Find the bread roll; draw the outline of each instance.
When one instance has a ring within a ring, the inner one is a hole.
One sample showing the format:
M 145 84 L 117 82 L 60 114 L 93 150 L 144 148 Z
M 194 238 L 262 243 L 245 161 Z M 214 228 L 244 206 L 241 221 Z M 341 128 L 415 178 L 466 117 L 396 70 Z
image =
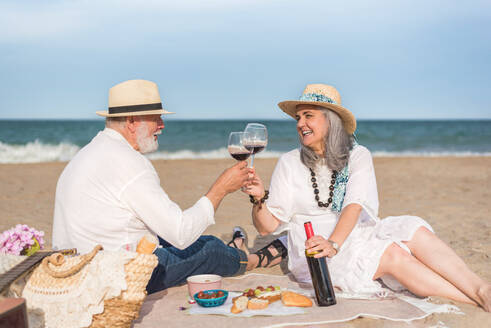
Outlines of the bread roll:
M 281 299 L 281 293 L 279 290 L 276 294 L 266 295 L 260 295 L 256 297 L 259 299 L 266 300 L 270 303 L 276 302 L 277 301 Z
M 235 314 L 239 313 L 246 309 L 248 305 L 248 297 L 244 296 L 240 296 L 232 299 L 233 304 L 231 308 L 231 312 Z
M 281 299 L 281 290 L 277 289 L 279 290 L 267 291 L 263 291 L 254 295 L 259 299 L 268 300 L 270 304 Z
M 269 301 L 265 299 L 255 298 L 253 298 L 248 301 L 247 308 L 251 310 L 259 310 L 267 308 L 269 304 Z
M 285 291 L 281 293 L 281 298 L 283 305 L 287 306 L 306 307 L 311 307 L 313 304 L 311 300 L 307 297 L 303 295 L 290 291 Z
M 149 234 L 147 234 L 141 238 L 136 248 L 136 252 L 138 253 L 145 254 L 152 254 L 153 252 L 156 248 L 158 244 L 158 240 L 156 236 Z

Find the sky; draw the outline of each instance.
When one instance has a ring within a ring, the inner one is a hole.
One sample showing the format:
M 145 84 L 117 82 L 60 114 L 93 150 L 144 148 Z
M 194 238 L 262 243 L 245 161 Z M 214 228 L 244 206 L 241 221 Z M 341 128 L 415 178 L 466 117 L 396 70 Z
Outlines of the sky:
M 285 119 L 289 118 L 275 105 L 280 101 L 298 99 L 307 83 L 324 83 L 335 86 L 341 94 L 343 104 L 360 119 L 491 119 L 491 1 L 366 1 L 212 0 L 168 1 L 146 0 L 66 1 L 0 0 L 0 119 L 96 119 L 95 111 L 107 109 L 108 89 L 114 85 L 129 79 L 147 79 L 158 84 L 164 108 L 177 113 L 168 119 Z

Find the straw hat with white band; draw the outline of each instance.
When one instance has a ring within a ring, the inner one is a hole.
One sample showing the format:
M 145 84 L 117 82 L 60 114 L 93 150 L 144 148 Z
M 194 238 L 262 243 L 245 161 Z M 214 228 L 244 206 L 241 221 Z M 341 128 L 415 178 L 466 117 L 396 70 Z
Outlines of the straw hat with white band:
M 129 80 L 116 85 L 109 90 L 108 109 L 107 111 L 97 111 L 96 114 L 100 116 L 109 117 L 135 116 L 159 114 L 173 114 L 173 112 L 166 111 L 162 106 L 162 104 L 157 85 L 153 82 L 144 80 Z
M 297 100 L 280 102 L 278 105 L 283 111 L 294 118 L 298 110 L 296 105 L 306 104 L 324 107 L 337 113 L 342 120 L 344 128 L 349 134 L 353 134 L 356 129 L 356 120 L 353 114 L 347 109 L 341 106 L 341 98 L 339 92 L 332 86 L 324 84 L 310 84 L 306 86 L 301 97 Z

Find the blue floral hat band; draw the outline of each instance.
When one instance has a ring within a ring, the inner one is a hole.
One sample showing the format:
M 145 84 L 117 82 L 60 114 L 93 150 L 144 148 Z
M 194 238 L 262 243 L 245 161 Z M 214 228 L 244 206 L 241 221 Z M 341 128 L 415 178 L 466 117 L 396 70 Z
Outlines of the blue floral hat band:
M 334 104 L 338 104 L 332 98 L 325 96 L 321 94 L 311 93 L 305 93 L 307 94 L 303 94 L 299 99 L 301 101 L 305 101 L 324 102 Z

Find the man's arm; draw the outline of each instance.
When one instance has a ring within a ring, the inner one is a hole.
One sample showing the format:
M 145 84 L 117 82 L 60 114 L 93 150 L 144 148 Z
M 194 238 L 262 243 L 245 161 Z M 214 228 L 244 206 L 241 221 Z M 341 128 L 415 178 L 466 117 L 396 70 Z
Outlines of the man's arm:
M 155 171 L 146 171 L 132 181 L 121 194 L 121 199 L 131 211 L 155 233 L 177 248 L 184 249 L 197 240 L 208 226 L 214 223 L 214 213 L 225 195 L 238 189 L 247 181 L 248 173 L 245 162 L 240 162 L 222 173 L 206 195 L 201 198 L 191 207 L 183 211 L 176 203 L 172 201 L 161 187 Z

